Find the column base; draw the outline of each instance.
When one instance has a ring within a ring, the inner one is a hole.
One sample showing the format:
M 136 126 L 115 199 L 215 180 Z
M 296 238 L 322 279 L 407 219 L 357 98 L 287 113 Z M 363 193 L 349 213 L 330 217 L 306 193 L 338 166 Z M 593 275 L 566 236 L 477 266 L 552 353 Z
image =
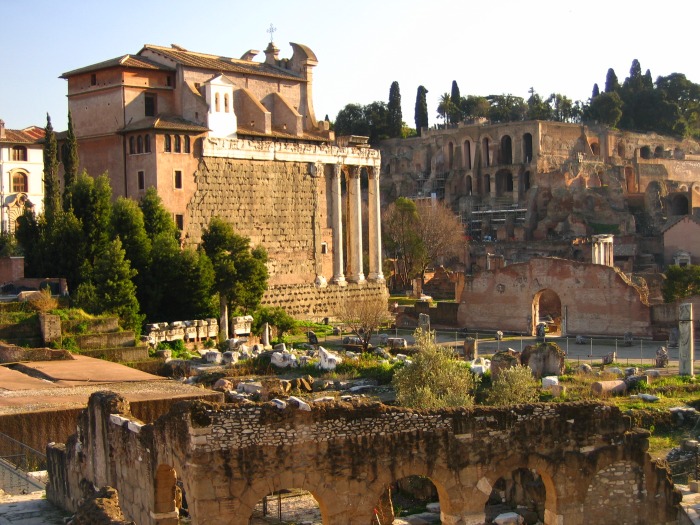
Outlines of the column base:
M 352 276 L 347 276 L 347 280 L 352 283 L 361 284 L 366 282 L 365 277 L 363 273 L 358 274 L 360 275 Z
M 383 273 L 370 273 L 367 278 L 370 281 L 375 281 L 380 282 L 385 280 Z
M 347 282 L 344 276 L 342 274 L 341 276 L 335 277 L 335 276 L 331 278 L 330 283 L 333 284 L 337 285 L 342 287 L 347 286 Z

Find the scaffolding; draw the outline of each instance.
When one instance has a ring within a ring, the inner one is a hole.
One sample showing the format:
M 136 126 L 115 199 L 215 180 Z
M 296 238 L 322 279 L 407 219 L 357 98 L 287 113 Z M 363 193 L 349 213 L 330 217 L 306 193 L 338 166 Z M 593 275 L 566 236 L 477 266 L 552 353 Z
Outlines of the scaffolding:
M 527 208 L 518 207 L 518 204 L 504 205 L 496 202 L 496 206 L 480 204 L 474 205 L 471 210 L 466 212 L 461 215 L 462 222 L 465 226 L 466 232 L 472 239 L 481 240 L 484 222 L 488 221 L 494 231 L 501 225 L 505 225 L 508 220 L 512 220 L 513 226 L 522 226 L 525 224 Z

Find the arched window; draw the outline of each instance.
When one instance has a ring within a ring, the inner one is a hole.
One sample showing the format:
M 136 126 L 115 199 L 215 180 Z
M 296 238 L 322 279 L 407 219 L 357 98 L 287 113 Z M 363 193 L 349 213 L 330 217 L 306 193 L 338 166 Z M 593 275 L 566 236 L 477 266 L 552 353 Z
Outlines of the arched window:
M 151 144 L 150 135 L 146 134 L 144 138 L 144 149 L 145 153 L 150 153 L 151 151 Z
M 12 151 L 12 161 L 27 161 L 27 148 L 24 146 L 13 146 Z
M 164 138 L 164 151 L 167 152 L 171 152 L 172 150 L 171 140 L 171 136 L 169 135 L 165 135 Z
M 482 142 L 482 167 L 489 167 L 490 165 L 489 138 L 484 138 Z
M 229 96 L 228 94 L 224 94 L 224 111 L 228 113 L 229 111 Z
M 216 93 L 215 96 L 215 112 L 220 112 L 220 100 L 219 93 Z
M 131 136 L 129 139 L 129 152 L 130 154 L 134 154 L 136 152 L 135 145 L 135 140 L 134 136 Z
M 137 138 L 137 153 L 143 153 L 143 138 L 140 134 Z
M 190 153 L 191 149 L 190 142 L 190 138 L 189 136 L 185 136 L 184 139 L 184 152 L 186 153 Z
M 524 161 L 526 164 L 531 162 L 533 157 L 533 146 L 532 135 L 529 133 L 525 133 L 523 136 L 523 151 Z
M 467 169 L 472 169 L 471 143 L 468 139 L 464 143 L 464 160 L 465 158 L 464 167 Z
M 452 142 L 448 142 L 448 169 L 452 169 L 453 167 L 454 153 L 454 146 Z
M 175 135 L 174 138 L 174 150 L 176 153 L 180 153 L 181 151 L 181 138 L 179 135 Z
M 28 190 L 28 178 L 26 172 L 15 172 L 12 176 L 12 187 L 14 193 L 26 193 Z
M 512 140 L 509 135 L 505 135 L 501 138 L 500 159 L 501 164 L 509 165 L 513 163 L 512 146 Z

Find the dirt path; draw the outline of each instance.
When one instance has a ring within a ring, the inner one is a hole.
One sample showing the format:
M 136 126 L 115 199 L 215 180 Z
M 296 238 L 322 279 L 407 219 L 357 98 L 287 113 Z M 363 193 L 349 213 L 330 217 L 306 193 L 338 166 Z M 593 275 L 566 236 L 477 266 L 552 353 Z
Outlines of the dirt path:
M 69 517 L 71 514 L 59 509 L 45 499 L 45 493 L 42 491 L 24 495 L 8 495 L 0 490 L 0 525 L 64 525 L 64 517 Z

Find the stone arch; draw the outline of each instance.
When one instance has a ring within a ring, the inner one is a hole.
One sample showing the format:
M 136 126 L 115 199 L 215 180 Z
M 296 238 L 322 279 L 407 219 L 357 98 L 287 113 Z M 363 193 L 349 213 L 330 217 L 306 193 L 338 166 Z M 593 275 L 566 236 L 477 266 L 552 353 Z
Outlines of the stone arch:
M 640 507 L 644 505 L 647 494 L 643 467 L 634 461 L 620 460 L 609 464 L 598 470 L 588 486 L 583 506 L 583 515 L 588 516 L 594 523 L 629 525 L 638 523 Z M 610 515 L 609 510 L 612 503 L 616 507 L 616 512 L 614 517 Z
M 472 169 L 472 160 L 471 141 L 467 139 L 463 144 L 463 149 L 464 167 L 467 169 Z
M 539 322 L 548 322 L 551 317 L 551 325 L 550 333 L 562 327 L 562 306 L 560 296 L 553 290 L 549 288 L 539 290 L 534 296 L 532 303 L 532 310 L 531 314 L 532 324 L 531 331 L 532 335 L 536 335 L 536 328 Z
M 663 146 L 658 145 L 654 150 L 654 158 L 663 158 L 664 154 L 664 150 Z
M 652 158 L 652 151 L 650 146 L 646 145 L 647 146 L 643 146 L 640 150 L 640 157 L 643 159 L 648 160 Z
M 513 164 L 512 144 L 512 140 L 509 135 L 505 135 L 501 138 L 500 149 L 500 164 L 508 165 Z
M 687 195 L 681 193 L 673 195 L 670 199 L 670 204 L 669 209 L 670 215 L 674 216 L 678 216 L 687 215 L 689 212 L 689 204 Z
M 495 175 L 496 192 L 497 196 L 501 196 L 506 193 L 513 193 L 513 176 L 511 170 L 499 170 Z
M 523 142 L 523 155 L 524 163 L 530 163 L 533 158 L 533 143 L 532 134 L 528 133 L 525 133 L 522 138 Z
M 493 470 L 478 482 L 483 493 L 484 488 L 494 489 L 502 478 L 512 477 L 513 473 L 524 470 L 532 473 L 538 477 L 544 487 L 545 492 L 543 513 L 544 525 L 555 525 L 558 523 L 559 501 L 559 496 L 553 473 L 555 470 L 546 459 L 540 456 L 531 456 L 526 459 L 512 457 L 501 463 L 500 468 Z M 489 503 L 487 499 L 484 506 Z M 492 496 L 486 494 L 489 499 Z
M 332 523 L 328 501 L 333 494 L 323 495 L 323 488 L 309 485 L 305 472 L 294 473 L 290 472 L 283 472 L 278 476 L 256 481 L 249 485 L 239 501 L 241 505 L 239 512 L 241 516 L 249 516 L 244 523 L 249 523 L 255 516 L 257 511 L 261 511 L 263 499 L 268 496 L 292 490 L 300 490 L 309 493 L 314 499 L 318 507 L 322 523 Z

